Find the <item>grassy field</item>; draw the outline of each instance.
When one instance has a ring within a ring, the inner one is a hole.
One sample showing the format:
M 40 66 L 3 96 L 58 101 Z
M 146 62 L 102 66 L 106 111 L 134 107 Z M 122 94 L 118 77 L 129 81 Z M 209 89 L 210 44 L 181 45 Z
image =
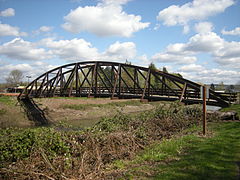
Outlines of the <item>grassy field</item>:
M 78 104 L 66 105 L 60 106 L 65 109 L 83 110 L 89 109 L 94 107 L 103 108 L 121 107 L 123 107 L 128 105 L 135 106 L 139 106 L 143 104 L 138 100 L 129 100 L 131 101 L 115 102 L 104 104 Z
M 17 102 L 15 97 L 5 96 L 0 96 L 0 103 L 7 105 L 13 105 Z
M 11 128 L 1 129 L 0 134 L 0 176 L 7 179 L 41 179 L 42 176 L 54 179 L 62 179 L 63 176 L 72 179 L 107 179 L 103 175 L 107 165 L 118 159 L 129 159 L 135 156 L 137 152 L 153 142 L 160 140 L 164 137 L 170 137 L 174 134 L 193 125 L 196 125 L 200 117 L 200 111 L 199 106 L 184 106 L 178 103 L 171 103 L 168 108 L 164 105 L 159 105 L 156 109 L 131 116 L 120 113 L 113 117 L 103 118 L 92 127 L 79 130 L 75 130 L 69 126 L 29 128 Z
M 112 100 L 109 98 L 102 98 L 70 97 L 56 97 L 52 98 L 39 98 L 33 99 L 39 107 L 41 109 L 45 112 L 45 116 L 48 118 L 52 125 L 62 123 L 66 123 L 80 128 L 93 126 L 97 122 L 104 117 L 110 117 L 115 115 L 121 112 L 125 114 L 133 113 L 137 113 L 154 108 L 156 103 L 142 103 L 138 100 Z M 34 122 L 29 120 L 23 110 L 19 105 L 16 97 L 4 96 L 0 96 L 0 127 L 4 128 L 9 127 L 33 127 L 35 126 Z
M 23 111 L 17 103 L 17 99 L 16 97 L 4 96 L 0 96 L 0 128 L 15 127 L 28 127 L 32 126 L 32 122 L 29 121 L 24 114 Z
M 227 122 L 225 123 L 213 123 L 209 124 L 209 131 L 207 137 L 200 136 L 195 132 L 202 132 L 198 127 L 196 127 L 186 130 L 185 133 L 192 133 L 189 135 L 185 135 L 181 137 L 176 137 L 169 140 L 165 140 L 161 143 L 154 144 L 147 148 L 132 161 L 116 161 L 113 165 L 113 169 L 123 172 L 119 179 L 229 179 L 235 179 L 239 176 L 240 156 L 240 122 Z
M 119 113 L 113 117 L 107 117 L 103 118 L 92 127 L 86 128 L 82 130 L 74 130 L 68 123 L 66 127 L 64 124 L 52 127 L 26 128 L 6 128 L 0 129 L 0 176 L 14 179 L 37 179 L 46 178 L 65 179 L 62 177 L 93 179 L 96 177 L 100 179 L 203 179 L 235 179 L 239 176 L 240 156 L 240 122 L 214 122 L 208 123 L 208 132 L 206 136 L 201 136 L 201 127 L 197 125 L 201 120 L 201 106 L 187 106 L 177 103 L 170 103 L 168 104 L 161 104 L 155 108 L 135 115 L 123 114 Z M 62 111 L 71 110 L 65 113 L 71 112 L 75 117 L 82 110 L 86 111 L 96 107 L 101 111 L 108 109 L 112 110 L 117 107 L 126 107 L 136 106 L 143 107 L 139 101 L 122 101 L 120 102 L 112 102 L 104 104 L 74 104 L 62 106 Z M 15 107 L 16 99 L 9 97 L 0 97 L 0 118 L 1 122 L 6 122 L 14 118 L 19 122 L 25 122 L 20 118 L 21 112 Z M 222 110 L 223 111 L 233 110 L 240 113 L 240 105 L 234 105 L 230 107 Z M 59 114 L 58 104 L 56 105 L 57 113 Z

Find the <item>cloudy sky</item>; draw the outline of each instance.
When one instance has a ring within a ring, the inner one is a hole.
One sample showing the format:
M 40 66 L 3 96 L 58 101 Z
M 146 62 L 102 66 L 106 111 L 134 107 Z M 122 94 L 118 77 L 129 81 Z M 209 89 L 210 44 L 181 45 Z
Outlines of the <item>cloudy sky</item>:
M 240 79 L 240 0 L 124 0 L 4 0 L 0 0 L 0 82 L 4 82 L 10 71 L 16 69 L 22 70 L 25 76 L 29 75 L 34 78 L 48 70 L 64 64 L 89 60 L 98 60 L 122 62 L 129 61 L 136 65 L 147 66 L 152 62 L 161 70 L 164 65 L 171 72 L 181 73 L 186 78 L 197 82 L 208 83 L 215 83 L 236 84 Z

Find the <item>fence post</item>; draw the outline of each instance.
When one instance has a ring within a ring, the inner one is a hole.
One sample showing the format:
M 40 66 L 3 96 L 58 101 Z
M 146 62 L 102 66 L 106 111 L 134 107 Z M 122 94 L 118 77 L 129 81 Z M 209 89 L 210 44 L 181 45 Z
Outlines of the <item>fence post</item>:
M 207 116 L 206 107 L 206 87 L 204 84 L 202 87 L 202 92 L 203 96 L 202 94 L 203 100 L 203 114 L 202 118 L 203 124 L 202 123 L 203 127 L 203 135 L 207 134 L 206 133 L 206 127 L 207 121 L 206 120 Z

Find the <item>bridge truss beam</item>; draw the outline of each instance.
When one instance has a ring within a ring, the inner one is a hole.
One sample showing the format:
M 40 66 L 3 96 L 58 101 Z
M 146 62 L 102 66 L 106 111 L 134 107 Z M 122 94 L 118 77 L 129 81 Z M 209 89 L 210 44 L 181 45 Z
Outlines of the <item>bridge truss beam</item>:
M 18 97 L 20 99 L 29 98 L 52 97 L 58 96 L 63 97 L 73 96 L 78 97 L 100 97 L 123 98 L 135 98 L 151 100 L 170 100 L 168 101 L 178 100 L 185 103 L 201 103 L 200 90 L 201 85 L 188 80 L 181 77 L 160 71 L 143 67 L 120 63 L 100 61 L 87 61 L 85 62 L 81 62 L 64 65 L 51 70 L 43 74 L 31 82 Z M 225 96 L 210 90 L 210 95 L 207 104 L 216 105 L 224 107 L 229 105 L 232 101 L 232 100 Z

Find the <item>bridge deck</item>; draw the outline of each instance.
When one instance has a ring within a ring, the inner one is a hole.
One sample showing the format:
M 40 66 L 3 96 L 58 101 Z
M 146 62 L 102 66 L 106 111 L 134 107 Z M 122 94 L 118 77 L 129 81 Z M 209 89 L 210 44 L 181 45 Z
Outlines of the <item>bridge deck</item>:
M 83 62 L 68 64 L 49 71 L 40 76 L 30 83 L 18 97 L 19 100 L 27 98 L 46 97 L 61 96 L 92 97 L 133 98 L 146 99 L 152 101 L 163 100 L 172 101 L 177 100 L 189 104 L 202 102 L 200 95 L 201 89 L 201 85 L 178 76 L 174 75 L 154 69 L 131 65 L 112 62 L 96 61 L 89 61 L 87 62 Z M 222 94 L 209 90 L 209 97 L 207 103 L 211 105 L 215 105 L 225 107 L 237 100 L 236 94 Z

